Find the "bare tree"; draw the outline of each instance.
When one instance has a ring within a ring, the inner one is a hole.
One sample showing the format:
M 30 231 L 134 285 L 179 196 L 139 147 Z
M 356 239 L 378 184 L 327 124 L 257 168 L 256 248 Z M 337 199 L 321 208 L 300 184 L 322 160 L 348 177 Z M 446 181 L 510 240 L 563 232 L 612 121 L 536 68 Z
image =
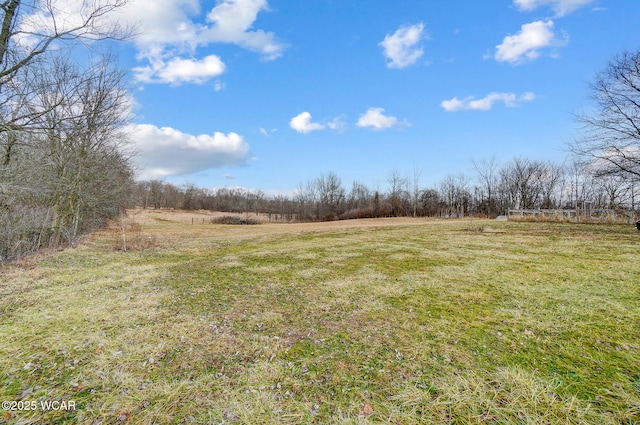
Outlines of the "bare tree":
M 619 207 L 631 198 L 631 193 L 632 185 L 629 184 L 628 180 L 619 175 L 608 175 L 607 176 L 594 177 L 594 188 L 596 191 L 597 198 L 598 198 L 595 203 L 599 208 L 614 209 Z
M 305 183 L 300 183 L 296 189 L 295 200 L 298 206 L 297 216 L 302 220 L 309 220 L 312 218 L 314 207 L 318 199 L 316 188 L 313 181 L 308 181 Z
M 387 180 L 389 187 L 388 200 L 391 206 L 391 214 L 394 216 L 402 216 L 406 215 L 409 208 L 409 200 L 408 179 L 401 176 L 398 170 L 392 170 L 389 174 Z
M 638 184 L 640 180 L 640 178 L 633 178 L 629 180 L 629 205 L 631 209 L 631 210 L 636 211 L 637 206 L 636 201 L 638 194 L 638 190 L 640 189 L 640 185 Z
M 501 183 L 507 196 L 508 208 L 520 208 L 524 209 L 535 208 L 539 202 L 542 191 L 542 185 L 545 168 L 542 162 L 519 157 L 514 159 L 500 170 L 500 175 Z
M 124 74 L 114 69 L 112 59 L 107 56 L 82 69 L 65 56 L 64 44 L 126 37 L 126 31 L 107 15 L 124 5 L 126 0 L 106 0 L 84 1 L 80 10 L 72 11 L 60 6 L 56 0 L 5 0 L 0 3 L 1 18 L 0 41 L 0 199 L 4 207 L 0 212 L 0 221 L 12 227 L 11 238 L 0 241 L 0 250 L 15 255 L 64 240 L 72 240 L 78 233 L 117 215 L 127 202 L 132 174 L 123 145 L 127 140 L 121 131 L 128 118 L 129 102 L 123 82 Z M 16 220 L 16 215 L 29 216 L 30 220 Z
M 578 208 L 578 206 L 593 197 L 593 177 L 581 162 L 582 161 L 573 161 L 566 170 L 564 194 L 563 195 L 567 200 L 562 207 L 574 208 Z
M 422 174 L 422 170 L 418 166 L 417 164 L 414 164 L 413 170 L 412 189 L 413 218 L 417 217 L 418 203 L 418 198 L 420 190 L 419 186 L 420 184 L 420 179 Z
M 554 203 L 560 204 L 559 197 L 556 196 L 564 175 L 564 166 L 551 162 L 543 163 L 543 168 L 540 176 L 541 178 L 540 185 L 541 183 L 542 208 L 550 209 L 554 207 Z
M 40 124 L 44 132 L 35 135 L 36 144 L 29 151 L 44 149 L 42 161 L 52 172 L 42 184 L 49 190 L 46 198 L 49 207 L 54 209 L 55 216 L 54 228 L 66 230 L 71 239 L 85 229 L 101 223 L 107 218 L 117 215 L 129 190 L 132 176 L 125 148 L 127 138 L 122 129 L 128 121 L 129 101 L 124 85 L 124 73 L 114 68 L 109 57 L 95 63 L 87 69 L 78 69 L 65 60 L 53 61 L 47 79 L 53 79 L 39 86 L 37 92 L 39 107 L 47 111 L 41 118 Z
M 486 211 L 489 216 L 493 216 L 495 208 L 494 205 L 495 189 L 498 183 L 498 169 L 499 165 L 497 160 L 494 156 L 489 159 L 478 161 L 472 161 L 473 165 L 477 172 L 484 191 L 487 195 L 486 204 Z
M 336 173 L 331 172 L 317 178 L 315 182 L 316 189 L 318 196 L 318 212 L 317 217 L 322 220 L 334 220 L 342 211 L 343 204 L 345 200 L 345 192 L 341 180 Z
M 450 174 L 442 180 L 440 184 L 440 199 L 445 202 L 446 206 L 445 216 L 450 217 L 464 217 L 465 211 L 467 211 L 470 198 L 470 194 L 468 190 L 469 179 L 463 174 L 456 176 Z
M 596 111 L 578 115 L 578 120 L 583 126 L 583 136 L 570 145 L 570 149 L 582 159 L 595 175 L 608 175 L 617 174 L 627 177 L 640 175 L 640 51 L 635 52 L 624 52 L 614 57 L 604 70 L 597 74 L 590 86 L 592 99 L 596 107 Z
M 9 76 L 49 50 L 54 42 L 65 42 L 83 40 L 94 42 L 107 39 L 122 39 L 131 35 L 130 29 L 124 27 L 115 19 L 111 19 L 113 12 L 123 7 L 129 0 L 91 0 L 82 2 L 78 10 L 70 10 L 68 4 L 62 6 L 58 0 L 3 0 L 0 7 L 3 13 L 0 37 L 0 63 L 4 64 L 0 74 L 0 79 Z M 25 38 L 29 39 L 28 43 L 24 42 Z
M 347 211 L 347 218 L 355 218 L 374 217 L 373 204 L 373 196 L 371 190 L 364 184 L 355 180 L 347 197 L 346 207 Z
M 426 189 L 420 192 L 420 206 L 421 214 L 430 217 L 436 216 L 440 208 L 440 196 L 439 192 L 435 189 Z
M 132 34 L 129 30 L 119 25 L 118 20 L 108 18 L 112 12 L 123 7 L 128 0 L 95 0 L 82 2 L 81 10 L 67 10 L 69 7 L 61 7 L 56 0 L 5 0 L 0 5 L 2 13 L 2 26 L 0 30 L 0 108 L 2 119 L 0 123 L 0 132 L 12 132 L 26 128 L 47 111 L 28 106 L 29 93 L 24 91 L 24 85 L 15 84 L 16 80 L 29 80 L 34 73 L 33 70 L 42 71 L 43 59 L 55 43 L 71 43 L 81 41 L 89 41 L 93 42 L 106 39 L 123 39 Z M 8 144 L 5 148 L 5 156 L 12 145 Z

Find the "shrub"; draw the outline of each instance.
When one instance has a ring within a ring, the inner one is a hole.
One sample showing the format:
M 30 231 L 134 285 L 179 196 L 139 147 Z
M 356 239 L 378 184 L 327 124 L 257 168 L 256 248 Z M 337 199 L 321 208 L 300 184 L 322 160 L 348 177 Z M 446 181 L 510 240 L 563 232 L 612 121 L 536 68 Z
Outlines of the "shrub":
M 256 225 L 261 223 L 256 220 L 247 217 L 235 216 L 230 216 L 226 215 L 226 216 L 219 217 L 211 219 L 211 224 L 220 224 L 243 225 Z
M 55 232 L 52 228 L 52 218 L 53 214 L 49 209 L 43 208 L 35 208 L 18 206 L 16 207 L 5 207 L 0 210 L 0 263 L 10 261 L 26 254 L 34 252 L 43 247 L 51 246 L 57 244 L 60 232 Z

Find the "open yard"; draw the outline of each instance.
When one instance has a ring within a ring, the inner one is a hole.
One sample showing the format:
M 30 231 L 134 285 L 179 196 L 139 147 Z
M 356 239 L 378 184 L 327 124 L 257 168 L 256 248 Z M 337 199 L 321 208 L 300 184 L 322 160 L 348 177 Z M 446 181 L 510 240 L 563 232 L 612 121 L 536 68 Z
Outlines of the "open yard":
M 123 424 L 177 423 L 248 424 L 486 423 L 491 424 L 640 424 L 640 233 L 633 226 L 524 223 L 471 220 L 384 219 L 308 224 L 213 225 L 183 213 L 150 213 L 133 214 L 127 233 L 131 250 L 125 253 L 114 249 L 122 235 L 118 229 L 96 233 L 76 248 L 53 252 L 0 268 L 0 400 L 4 402 L 0 422 L 23 424 L 50 423 Z

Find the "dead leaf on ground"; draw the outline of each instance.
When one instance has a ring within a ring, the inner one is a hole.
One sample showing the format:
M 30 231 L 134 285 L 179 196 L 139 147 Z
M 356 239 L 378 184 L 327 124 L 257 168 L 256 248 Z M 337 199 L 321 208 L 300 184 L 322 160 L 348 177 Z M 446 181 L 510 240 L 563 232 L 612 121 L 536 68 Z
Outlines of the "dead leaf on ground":
M 373 410 L 372 406 L 368 403 L 365 403 L 363 409 L 363 415 L 368 416 L 369 416 L 373 414 Z

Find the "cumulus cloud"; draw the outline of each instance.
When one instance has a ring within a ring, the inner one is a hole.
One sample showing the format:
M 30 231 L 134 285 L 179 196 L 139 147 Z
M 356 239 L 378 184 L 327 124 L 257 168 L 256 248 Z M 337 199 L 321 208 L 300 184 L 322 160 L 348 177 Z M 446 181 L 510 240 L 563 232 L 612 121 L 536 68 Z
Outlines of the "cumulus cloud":
M 267 0 L 220 0 L 206 15 L 206 23 L 198 23 L 194 21 L 202 16 L 201 3 L 209 3 L 198 0 L 155 0 L 151 2 L 147 0 L 131 0 L 122 11 L 122 15 L 139 27 L 135 41 L 139 46 L 150 54 L 154 54 L 157 49 L 163 49 L 170 46 L 192 48 L 209 45 L 211 43 L 232 43 L 261 54 L 266 59 L 274 59 L 281 56 L 284 46 L 277 38 L 274 33 L 251 29 L 260 11 L 269 11 Z M 67 1 L 81 1 L 79 0 L 63 0 Z
M 415 64 L 418 59 L 423 55 L 423 50 L 419 44 L 423 37 L 424 26 L 422 22 L 411 26 L 401 26 L 396 32 L 391 35 L 386 35 L 385 39 L 378 44 L 383 48 L 383 52 L 388 61 L 386 65 L 390 68 L 403 68 Z
M 467 97 L 463 99 L 459 99 L 455 97 L 449 100 L 445 100 L 440 103 L 440 106 L 448 112 L 454 112 L 464 110 L 478 110 L 485 111 L 490 110 L 495 102 L 503 102 L 508 107 L 517 107 L 520 103 L 532 101 L 535 99 L 535 95 L 529 91 L 519 97 L 512 93 L 501 93 L 493 92 L 480 99 L 476 99 L 473 97 Z
M 383 114 L 384 108 L 374 107 L 368 109 L 366 113 L 362 114 L 356 124 L 359 127 L 370 127 L 376 130 L 380 130 L 388 128 L 393 127 L 399 124 L 398 119 L 392 116 L 387 116 Z M 404 125 L 411 125 L 408 123 L 404 123 Z
M 549 20 L 547 21 L 537 21 L 522 25 L 520 32 L 514 35 L 509 35 L 504 38 L 502 43 L 496 47 L 495 60 L 502 62 L 508 62 L 514 64 L 519 64 L 536 59 L 540 54 L 540 50 L 544 48 L 564 44 L 557 39 L 553 31 L 554 22 Z
M 272 60 L 281 56 L 285 46 L 274 33 L 252 28 L 259 13 L 269 10 L 267 0 L 219 0 L 207 10 L 202 9 L 212 2 L 200 0 L 128 0 L 124 6 L 109 13 L 101 14 L 97 17 L 92 28 L 111 33 L 120 28 L 134 29 L 132 40 L 137 50 L 137 59 L 144 64 L 133 69 L 139 82 L 148 83 L 200 83 L 221 73 L 224 68 L 220 59 L 216 56 L 199 57 L 198 49 L 216 43 L 231 43 L 259 54 L 265 60 Z M 87 0 L 56 0 L 53 8 L 34 8 L 22 18 L 20 32 L 25 43 L 37 44 L 38 39 L 34 34 L 46 34 L 54 31 L 63 32 L 82 26 L 92 8 L 87 6 Z M 102 7 L 106 2 L 88 2 Z M 92 34 L 84 34 L 90 39 Z
M 237 44 L 248 49 L 262 54 L 264 59 L 269 60 L 275 59 L 281 56 L 284 45 L 277 40 L 274 33 L 261 30 L 249 31 L 261 10 L 268 10 L 267 0 L 223 0 L 208 13 L 206 20 L 212 24 L 202 31 L 201 38 L 209 42 L 223 42 Z
M 135 68 L 135 74 L 139 82 L 149 82 L 174 84 L 183 82 L 200 83 L 221 74 L 208 67 L 204 72 L 202 66 L 208 58 L 208 65 L 212 65 L 211 57 L 199 58 L 197 54 L 198 48 L 209 46 L 214 43 L 230 43 L 260 54 L 264 60 L 272 60 L 281 56 L 285 45 L 279 41 L 274 33 L 252 28 L 259 13 L 269 10 L 267 0 L 220 0 L 207 11 L 202 9 L 209 3 L 201 0 L 129 0 L 126 6 L 120 10 L 120 16 L 112 15 L 112 18 L 128 23 L 136 28 L 134 42 L 138 50 L 138 59 L 150 65 Z M 167 71 L 177 60 L 197 66 L 184 67 L 178 75 Z M 57 0 L 61 3 L 74 2 L 82 2 L 87 0 Z
M 151 65 L 144 67 L 140 67 L 132 68 L 138 81 L 146 83 L 167 83 L 173 85 L 178 85 L 182 83 L 193 83 L 200 84 L 205 82 L 212 78 L 221 74 L 225 71 L 225 65 L 217 55 L 209 55 L 201 60 L 174 58 L 167 62 L 160 60 L 154 60 Z M 216 82 L 214 88 L 217 92 L 223 88 L 222 83 Z
M 555 13 L 556 17 L 561 17 L 571 13 L 580 8 L 594 1 L 595 0 L 514 0 L 514 4 L 521 10 L 526 11 L 532 11 L 544 6 L 549 6 Z
M 313 131 L 321 130 L 325 128 L 325 126 L 319 123 L 314 123 L 310 120 L 312 119 L 310 112 L 303 112 L 298 115 L 292 118 L 289 124 L 291 128 L 301 133 L 306 134 Z
M 169 127 L 160 128 L 150 124 L 133 124 L 129 126 L 128 131 L 138 154 L 135 158 L 136 165 L 141 171 L 141 177 L 146 179 L 185 175 L 211 168 L 216 168 L 226 166 L 239 166 L 244 164 L 249 153 L 249 144 L 239 135 L 232 132 L 225 134 L 217 131 L 212 135 L 205 134 L 197 135 L 191 135 Z
M 342 119 L 342 117 L 336 117 L 329 121 L 322 121 L 325 123 L 312 122 L 312 117 L 310 113 L 305 111 L 292 118 L 289 123 L 291 128 L 301 133 L 306 134 L 315 131 L 329 129 L 341 132 L 346 128 L 346 125 Z

